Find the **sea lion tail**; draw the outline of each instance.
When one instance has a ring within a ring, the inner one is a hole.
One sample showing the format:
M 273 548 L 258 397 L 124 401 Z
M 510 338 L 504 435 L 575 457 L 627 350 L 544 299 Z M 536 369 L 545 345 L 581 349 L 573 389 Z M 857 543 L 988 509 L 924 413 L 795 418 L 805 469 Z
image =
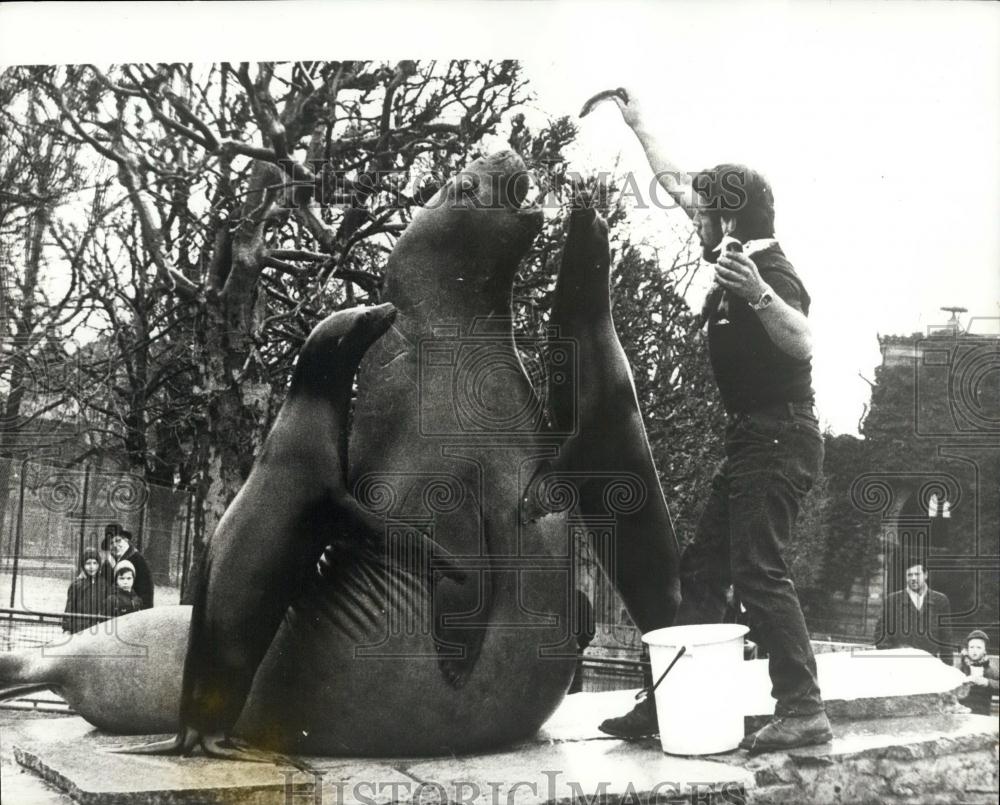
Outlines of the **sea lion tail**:
M 0 701 L 6 700 L 49 689 L 51 684 L 38 678 L 35 657 L 26 655 L 22 652 L 0 653 Z

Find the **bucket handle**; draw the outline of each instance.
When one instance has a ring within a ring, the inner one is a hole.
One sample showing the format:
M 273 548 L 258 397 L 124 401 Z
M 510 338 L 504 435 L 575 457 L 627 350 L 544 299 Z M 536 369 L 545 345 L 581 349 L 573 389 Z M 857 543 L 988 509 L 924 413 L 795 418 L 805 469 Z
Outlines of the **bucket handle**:
M 661 676 L 651 688 L 650 693 L 653 693 L 681 657 L 687 652 L 687 646 L 681 646 L 678 652 Z

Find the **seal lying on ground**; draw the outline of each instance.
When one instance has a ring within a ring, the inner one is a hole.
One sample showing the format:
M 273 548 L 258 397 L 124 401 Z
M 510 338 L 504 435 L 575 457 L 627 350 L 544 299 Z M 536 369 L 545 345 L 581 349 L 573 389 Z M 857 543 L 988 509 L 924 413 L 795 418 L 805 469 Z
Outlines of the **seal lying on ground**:
M 190 606 L 168 606 L 144 610 L 114 619 L 62 638 L 39 649 L 0 652 L 0 700 L 49 689 L 62 696 L 73 710 L 99 729 L 118 734 L 161 734 L 177 731 L 183 667 L 191 613 Z

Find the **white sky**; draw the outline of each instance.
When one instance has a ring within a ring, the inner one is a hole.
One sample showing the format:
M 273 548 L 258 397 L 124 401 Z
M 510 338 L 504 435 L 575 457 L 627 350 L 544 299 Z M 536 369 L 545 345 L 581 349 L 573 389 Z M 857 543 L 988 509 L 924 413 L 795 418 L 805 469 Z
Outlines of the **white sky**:
M 674 161 L 695 170 L 722 161 L 745 161 L 768 175 L 775 190 L 778 236 L 813 296 L 815 382 L 823 420 L 838 432 L 854 432 L 869 390 L 859 373 L 871 378 L 879 360 L 876 333 L 908 334 L 945 321 L 940 305 L 963 305 L 996 333 L 1000 291 L 1000 5 L 991 3 L 875 2 L 726 3 L 520 2 L 487 3 L 309 2 L 253 3 L 132 4 L 6 3 L 0 6 L 0 58 L 4 63 L 157 60 L 504 57 L 521 59 L 537 97 L 536 109 L 552 115 L 576 114 L 585 98 L 600 90 L 625 84 L 637 92 Z M 650 176 L 640 149 L 609 104 L 582 121 L 579 168 L 635 170 L 646 187 Z

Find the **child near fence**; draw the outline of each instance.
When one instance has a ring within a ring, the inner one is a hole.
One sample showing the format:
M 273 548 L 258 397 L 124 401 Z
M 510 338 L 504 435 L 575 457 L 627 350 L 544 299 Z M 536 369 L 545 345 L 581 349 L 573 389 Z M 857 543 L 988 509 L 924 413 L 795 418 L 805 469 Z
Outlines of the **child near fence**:
M 127 560 L 121 560 L 116 564 L 114 574 L 115 588 L 107 597 L 105 603 L 105 614 L 111 617 L 116 617 L 138 611 L 143 608 L 141 599 L 132 589 L 135 579 L 135 567 Z
M 63 631 L 73 633 L 84 630 L 100 620 L 99 616 L 103 614 L 103 608 L 107 595 L 107 583 L 100 569 L 100 559 L 98 551 L 94 548 L 87 548 L 82 552 L 79 576 L 69 585 L 65 610 L 67 614 L 63 621 Z

